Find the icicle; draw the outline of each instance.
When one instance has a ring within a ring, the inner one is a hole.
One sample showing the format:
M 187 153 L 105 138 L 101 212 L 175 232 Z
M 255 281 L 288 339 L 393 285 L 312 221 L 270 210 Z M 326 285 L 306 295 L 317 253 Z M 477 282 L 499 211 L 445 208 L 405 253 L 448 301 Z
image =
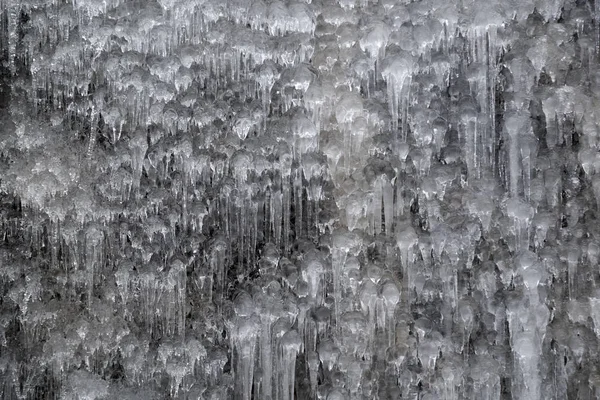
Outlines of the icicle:
M 174 324 L 173 328 L 168 328 L 167 330 L 183 337 L 185 333 L 185 321 L 187 313 L 186 308 L 186 286 L 187 280 L 186 267 L 181 260 L 175 260 L 171 265 L 167 277 L 168 289 L 173 299 L 169 301 L 172 306 L 172 315 L 167 314 L 166 316 L 167 324 Z
M 283 207 L 283 245 L 285 252 L 285 254 L 289 254 L 291 245 L 290 244 L 290 228 L 291 220 L 290 222 L 291 214 L 291 193 L 290 186 L 287 182 L 289 176 L 283 181 L 283 194 L 282 198 L 283 202 L 282 209 Z
M 403 190 L 404 186 L 401 181 L 397 180 L 396 180 L 395 184 L 396 188 L 396 205 L 394 208 L 394 218 L 400 217 L 404 215 L 406 206 Z
M 324 298 L 323 293 L 322 281 L 325 270 L 324 261 L 322 254 L 315 250 L 307 252 L 302 263 L 302 279 L 307 285 L 307 290 L 306 294 L 313 305 L 322 305 Z
M 362 285 L 359 296 L 362 310 L 368 317 L 368 324 L 370 331 L 368 336 L 374 341 L 377 327 L 385 327 L 387 315 L 385 311 L 379 314 L 377 308 L 379 299 L 378 298 L 376 283 L 369 279 L 367 279 Z M 374 343 L 370 343 L 371 347 Z
M 376 179 L 374 183 L 374 191 L 371 197 L 371 210 L 373 223 L 372 234 L 376 236 L 380 234 L 382 227 L 382 196 L 383 198 L 381 179 Z
M 283 209 L 283 194 L 278 190 L 271 193 L 270 200 L 270 223 L 273 234 L 273 238 L 276 246 L 281 248 L 282 233 Z
M 462 351 L 465 351 L 465 346 L 469 341 L 472 333 L 474 321 L 474 312 L 473 308 L 468 300 L 461 300 L 457 308 L 457 316 L 458 322 L 462 325 L 463 329 Z M 468 351 L 464 353 L 464 354 L 468 354 Z
M 87 286 L 88 294 L 88 302 L 91 302 L 92 298 L 92 293 L 94 285 L 94 279 L 100 268 L 103 267 L 103 262 L 102 254 L 103 250 L 104 233 L 99 229 L 95 227 L 91 227 L 86 233 L 86 239 L 85 244 L 86 246 L 85 259 L 88 278 Z
M 131 274 L 133 266 L 126 262 L 125 262 L 120 265 L 119 269 L 115 273 L 115 279 L 119 292 L 123 306 L 123 310 L 125 319 L 129 319 L 129 313 L 127 305 L 129 300 L 129 296 L 131 292 L 131 285 L 132 279 Z
M 576 284 L 577 276 L 577 267 L 579 263 L 580 251 L 579 247 L 574 249 L 571 249 L 568 253 L 567 258 L 568 274 L 568 278 L 567 282 L 568 288 L 569 299 L 573 299 L 578 296 L 573 297 L 573 290 Z
M 518 200 L 519 199 L 511 199 L 506 204 L 507 215 L 514 221 L 514 232 L 516 251 L 529 249 L 529 242 L 531 231 L 531 223 L 535 212 L 533 208 L 528 204 Z
M 8 23 L 8 49 L 9 65 L 11 73 L 14 76 L 16 72 L 16 67 L 15 63 L 17 55 L 17 51 L 18 31 L 18 23 L 20 19 L 20 2 L 8 1 L 8 5 L 2 4 L 7 8 L 4 12 L 8 13 L 7 17 Z
M 385 224 L 385 230 L 387 235 L 391 237 L 393 229 L 394 211 L 394 191 L 393 186 L 395 181 L 395 177 L 392 181 L 387 180 L 387 179 L 382 182 L 383 190 L 383 201 Z
M 277 397 L 283 400 L 294 400 L 295 386 L 295 378 L 296 374 L 295 367 L 297 355 L 302 351 L 302 341 L 297 331 L 295 330 L 291 330 L 284 334 L 280 342 L 280 349 L 278 370 L 280 375 L 280 385 L 279 393 L 282 395 Z
M 594 325 L 594 332 L 596 336 L 600 338 L 600 294 L 597 289 L 593 297 L 589 297 L 590 307 L 590 312 Z
M 236 391 L 241 394 L 242 400 L 251 400 L 252 387 L 256 354 L 257 338 L 260 332 L 260 321 L 256 315 L 247 316 L 238 313 L 237 318 L 232 322 L 231 333 L 231 347 L 233 350 L 232 359 L 232 363 L 234 367 L 234 375 L 236 378 Z
M 147 135 L 143 130 L 138 130 L 128 143 L 130 147 L 132 168 L 133 172 L 133 184 L 135 192 L 137 193 L 139 189 L 140 182 L 142 171 L 143 162 L 146 156 L 146 152 L 148 148 Z
M 541 382 L 539 363 L 541 361 L 542 345 L 550 315 L 547 306 L 539 301 L 538 286 L 541 280 L 540 264 L 535 254 L 527 251 L 522 253 L 517 262 L 519 266 L 519 273 L 523 275 L 525 288 L 528 292 L 528 302 L 515 300 L 508 305 L 507 314 L 508 318 L 511 344 L 515 355 L 515 368 L 513 388 L 522 398 L 540 398 Z
M 383 327 L 387 329 L 388 344 L 391 348 L 395 343 L 395 314 L 396 308 L 401 299 L 400 290 L 394 282 L 390 281 L 383 284 L 380 295 L 383 305 L 385 323 Z
M 559 123 L 557 115 L 557 106 L 558 108 L 557 100 L 555 96 L 550 97 L 542 100 L 542 105 L 543 109 L 546 119 L 546 127 L 547 131 L 546 138 L 546 144 L 550 150 L 559 144 L 559 136 L 558 129 Z
M 335 320 L 339 321 L 342 296 L 342 289 L 341 284 L 342 274 L 342 270 L 349 254 L 356 255 L 362 246 L 362 242 L 359 235 L 353 232 L 349 232 L 346 230 L 338 230 L 333 234 L 332 239 L 333 248 L 332 249 L 332 264 L 333 276 L 335 308 Z
M 456 392 L 457 380 L 454 373 L 453 368 L 447 367 L 443 367 L 442 373 L 444 384 L 444 400 L 457 400 L 458 396 Z
M 227 271 L 229 266 L 227 260 L 228 244 L 224 237 L 217 237 L 213 243 L 209 253 L 210 276 L 216 276 L 216 284 L 214 289 L 216 293 L 217 304 L 218 306 L 226 294 Z
M 295 175 L 293 183 L 294 187 L 293 189 L 294 193 L 295 225 L 295 237 L 298 238 L 303 237 L 304 224 L 303 205 L 304 186 L 302 180 L 302 176 L 301 171 L 297 168 Z
M 265 115 L 267 116 L 269 115 L 271 99 L 271 90 L 275 82 L 279 77 L 276 66 L 271 62 L 269 61 L 257 68 L 257 76 L 256 81 L 261 90 L 261 98 Z M 266 125 L 266 118 L 264 123 Z
M 412 291 L 414 275 L 413 267 L 414 257 L 413 248 L 418 242 L 418 237 L 414 229 L 409 222 L 405 222 L 404 224 L 398 225 L 396 233 L 396 242 L 399 249 L 403 274 L 409 293 Z
M 318 381 L 318 376 L 319 368 L 320 364 L 319 355 L 316 351 L 311 351 L 307 353 L 306 357 L 309 370 L 309 378 L 311 390 L 311 398 L 316 396 Z
M 342 290 L 341 283 L 342 269 L 345 263 L 348 252 L 343 248 L 337 248 L 332 251 L 332 267 L 333 273 L 334 295 L 334 302 L 335 300 L 334 311 L 335 321 L 339 321 L 340 313 L 340 305 L 342 298 Z
M 525 137 L 521 141 L 521 145 L 520 149 L 521 153 L 521 160 L 523 171 L 523 182 L 525 198 L 526 200 L 530 200 L 531 196 L 531 176 L 532 168 L 535 164 L 535 160 L 537 152 L 537 139 L 533 135 Z
M 96 124 L 96 111 L 93 107 L 90 122 L 90 126 L 92 127 L 90 130 L 90 134 L 87 151 L 86 157 L 88 161 L 89 163 L 91 159 L 92 158 L 95 147 L 97 136 L 96 129 L 94 128 Z

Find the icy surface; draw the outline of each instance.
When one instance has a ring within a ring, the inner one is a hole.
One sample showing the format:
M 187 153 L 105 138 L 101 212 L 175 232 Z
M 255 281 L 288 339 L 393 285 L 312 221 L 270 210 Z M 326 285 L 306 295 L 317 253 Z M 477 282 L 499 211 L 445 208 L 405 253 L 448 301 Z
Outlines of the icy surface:
M 434 0 L 25 0 L 0 0 L 0 398 L 4 399 L 346 400 L 413 399 L 551 400 L 600 398 L 600 213 L 600 2 L 574 0 L 456 1 Z

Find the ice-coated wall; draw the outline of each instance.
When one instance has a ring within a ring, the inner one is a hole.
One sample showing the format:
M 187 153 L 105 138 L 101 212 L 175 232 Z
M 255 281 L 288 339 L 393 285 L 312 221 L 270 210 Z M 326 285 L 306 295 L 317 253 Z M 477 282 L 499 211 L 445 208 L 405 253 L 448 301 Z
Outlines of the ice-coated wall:
M 600 397 L 600 2 L 584 0 L 71 0 L 1 0 L 0 5 L 0 396 L 1 400 L 397 400 L 592 400 Z

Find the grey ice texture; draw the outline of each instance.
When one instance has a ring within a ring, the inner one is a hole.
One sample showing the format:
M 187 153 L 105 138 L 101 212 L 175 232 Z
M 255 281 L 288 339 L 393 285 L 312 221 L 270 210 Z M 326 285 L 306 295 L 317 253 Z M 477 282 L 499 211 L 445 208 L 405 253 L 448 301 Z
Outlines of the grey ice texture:
M 0 17 L 0 400 L 535 400 L 600 399 L 600 2 L 577 0 L 307 0 L 1 0 Z

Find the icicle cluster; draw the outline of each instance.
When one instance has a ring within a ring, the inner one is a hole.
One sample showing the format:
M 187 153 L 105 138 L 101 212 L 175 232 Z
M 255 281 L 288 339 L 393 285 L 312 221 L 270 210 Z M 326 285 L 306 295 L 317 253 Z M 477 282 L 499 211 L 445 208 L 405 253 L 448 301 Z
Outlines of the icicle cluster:
M 592 399 L 600 397 L 600 277 L 598 273 L 600 188 L 600 2 L 537 0 L 514 1 L 272 0 L 29 1 L 3 0 L 1 5 L 0 134 L 0 310 L 0 392 L 3 399 L 327 399 Z

